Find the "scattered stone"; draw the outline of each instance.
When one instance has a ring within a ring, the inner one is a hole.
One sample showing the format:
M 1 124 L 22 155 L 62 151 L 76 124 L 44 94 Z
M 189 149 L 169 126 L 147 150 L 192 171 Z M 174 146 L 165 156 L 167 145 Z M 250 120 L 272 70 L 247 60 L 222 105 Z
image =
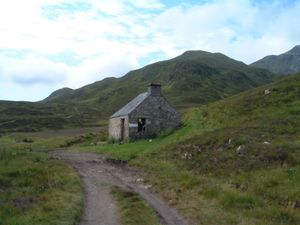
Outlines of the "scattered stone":
M 201 148 L 197 145 L 193 145 L 192 149 L 195 151 L 199 151 L 199 149 L 201 153 Z
M 136 182 L 140 182 L 138 183 L 143 182 L 144 182 L 144 179 L 142 178 L 138 178 L 137 177 Z
M 234 188 L 242 191 L 246 191 L 248 188 L 248 184 L 247 183 L 243 183 L 235 182 L 230 185 Z
M 184 159 L 188 159 L 189 161 L 192 157 L 192 154 L 187 152 L 185 152 L 182 157 Z
M 151 189 L 152 187 L 153 186 L 149 184 L 147 185 L 143 185 L 142 188 L 147 189 Z
M 149 142 L 152 142 L 152 139 L 149 139 Z
M 269 95 L 270 94 L 270 90 L 268 89 L 267 88 L 264 92 L 265 95 Z
M 241 155 L 244 153 L 245 147 L 246 146 L 241 145 L 239 146 L 238 146 L 236 150 L 236 154 Z
M 268 145 L 270 145 L 270 142 L 266 141 L 264 141 L 263 144 Z
M 232 139 L 230 138 L 228 141 L 228 145 L 230 145 L 232 143 Z
M 300 201 L 298 200 L 294 202 L 294 208 L 297 209 L 295 208 L 299 209 L 300 207 Z

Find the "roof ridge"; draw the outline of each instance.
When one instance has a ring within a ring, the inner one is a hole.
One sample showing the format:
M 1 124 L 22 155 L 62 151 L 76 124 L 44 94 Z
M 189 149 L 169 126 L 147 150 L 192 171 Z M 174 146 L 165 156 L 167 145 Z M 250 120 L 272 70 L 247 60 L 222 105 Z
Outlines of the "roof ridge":
M 144 92 L 138 95 L 129 102 L 124 106 L 112 115 L 110 118 L 112 118 L 120 116 L 128 115 L 130 113 L 139 105 L 150 95 L 148 92 Z

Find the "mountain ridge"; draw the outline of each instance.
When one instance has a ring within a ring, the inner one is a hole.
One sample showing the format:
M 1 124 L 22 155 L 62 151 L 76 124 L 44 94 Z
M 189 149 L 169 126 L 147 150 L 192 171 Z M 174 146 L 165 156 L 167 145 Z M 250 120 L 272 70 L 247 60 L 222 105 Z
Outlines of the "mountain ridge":
M 282 74 L 286 75 L 287 74 L 291 74 L 300 72 L 300 45 L 296 45 L 290 50 L 282 54 L 265 56 L 265 57 L 249 65 L 256 68 L 266 69 L 276 74 Z
M 93 83 L 74 90 L 67 88 L 57 90 L 43 100 L 39 102 L 27 104 L 21 104 L 17 102 L 3 103 L 0 102 L 0 130 L 15 130 L 20 131 L 29 129 L 38 130 L 46 128 L 55 129 L 61 129 L 66 127 L 79 126 L 92 126 L 105 124 L 109 116 L 140 93 L 145 92 L 150 82 L 160 83 L 163 88 L 163 92 L 165 96 L 172 105 L 179 110 L 184 110 L 190 107 L 204 104 L 233 95 L 245 90 L 270 82 L 277 77 L 277 76 L 264 69 L 252 68 L 241 62 L 230 58 L 220 53 L 211 53 L 203 51 L 188 51 L 178 56 L 168 60 L 157 62 L 136 70 L 131 71 L 119 78 L 110 77 Z
M 80 101 L 88 101 L 88 98 L 92 98 L 92 92 L 96 93 L 100 90 L 95 89 L 104 89 L 111 93 L 115 90 L 107 90 L 114 86 L 121 86 L 123 88 L 131 88 L 136 89 L 135 95 L 144 90 L 150 82 L 160 82 L 164 86 L 174 85 L 174 80 L 180 79 L 180 76 L 189 76 L 185 74 L 196 74 L 204 76 L 207 75 L 217 75 L 225 71 L 231 75 L 235 72 L 239 72 L 244 71 L 243 75 L 247 75 L 249 73 L 253 73 L 253 69 L 251 69 L 244 63 L 233 59 L 221 53 L 212 53 L 204 51 L 195 50 L 191 50 L 171 59 L 157 62 L 150 64 L 138 69 L 131 71 L 119 78 L 110 77 L 93 83 L 74 90 L 68 93 L 62 93 L 63 96 L 60 96 L 60 99 L 56 98 L 54 100 L 61 102 L 73 100 L 77 101 L 79 96 Z M 133 87 L 135 82 L 142 82 L 143 86 L 137 88 Z M 260 70 L 255 71 L 266 75 L 271 77 L 270 73 Z M 49 97 L 45 98 L 42 102 L 50 102 L 54 99 L 49 98 L 53 93 Z M 256 77 L 250 81 L 255 86 L 256 79 L 259 81 L 260 77 Z M 172 87 L 165 88 L 166 96 L 171 91 Z M 131 84 L 129 85 L 122 85 L 122 82 Z M 183 75 L 182 71 L 187 72 Z M 245 76 L 244 78 L 248 79 L 249 77 Z M 196 79 L 200 77 L 192 77 Z M 88 96 L 84 97 L 84 93 Z

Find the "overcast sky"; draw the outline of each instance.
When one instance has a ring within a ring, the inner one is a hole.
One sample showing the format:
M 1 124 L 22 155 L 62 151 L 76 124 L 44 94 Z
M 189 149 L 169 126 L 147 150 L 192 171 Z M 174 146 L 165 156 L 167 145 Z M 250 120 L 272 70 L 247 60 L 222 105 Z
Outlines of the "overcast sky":
M 300 43 L 300 0 L 191 0 L 187 1 L 173 0 L 6 0 L 0 1 L 0 100 L 25 100 L 34 101 L 43 99 L 56 89 L 64 87 L 77 88 L 109 76 L 120 77 L 132 69 L 136 69 L 153 62 L 171 58 L 180 54 L 187 50 L 204 50 L 212 52 L 221 52 L 232 58 L 240 60 L 248 64 L 270 54 L 280 54 Z

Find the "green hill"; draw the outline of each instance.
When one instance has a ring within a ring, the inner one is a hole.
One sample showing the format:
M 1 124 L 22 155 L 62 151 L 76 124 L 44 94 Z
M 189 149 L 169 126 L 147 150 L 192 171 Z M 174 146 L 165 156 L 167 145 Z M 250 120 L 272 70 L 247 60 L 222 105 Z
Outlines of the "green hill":
M 232 59 L 220 53 L 212 53 L 201 51 L 189 51 L 173 59 L 152 64 L 131 72 L 120 78 L 108 78 L 83 87 L 75 90 L 65 88 L 54 92 L 47 98 L 40 102 L 35 103 L 17 102 L 0 102 L 0 130 L 38 130 L 44 128 L 57 129 L 72 126 L 90 126 L 102 124 L 106 121 L 108 116 L 121 107 L 138 94 L 145 91 L 150 82 L 160 82 L 163 86 L 163 92 L 172 105 L 179 109 L 183 109 L 193 106 L 210 102 L 227 97 L 240 92 L 269 82 L 273 80 L 276 76 L 265 70 L 252 68 L 241 62 Z
M 58 90 L 57 90 L 53 92 L 50 96 L 47 97 L 47 101 L 55 101 L 56 99 L 60 99 L 61 96 L 65 96 L 70 95 L 72 94 L 74 90 L 70 88 L 63 88 Z
M 154 154 L 150 154 L 152 162 L 160 158 L 169 162 L 179 171 L 183 171 L 181 175 L 174 176 L 174 168 L 166 174 L 162 175 L 160 179 L 154 178 L 160 174 L 152 171 L 153 179 L 158 185 L 161 192 L 184 212 L 200 224 L 288 224 L 295 225 L 300 223 L 299 210 L 300 204 L 300 125 L 300 73 L 263 87 L 257 88 L 212 104 L 195 109 L 187 115 L 185 131 L 178 131 L 185 137 L 181 139 L 175 136 L 171 142 Z M 142 165 L 141 161 L 136 164 Z M 168 175 L 173 178 L 167 179 Z M 146 159 L 142 157 L 142 162 Z M 185 175 L 184 171 L 190 175 Z
M 274 73 L 279 74 L 293 74 L 299 72 L 300 72 L 300 45 L 298 45 L 294 47 L 294 48 L 287 52 L 279 55 L 272 55 L 264 57 L 264 58 L 253 63 L 250 66 L 257 68 L 267 69 L 268 70 Z
M 300 223 L 299 209 L 300 205 L 300 125 L 300 74 L 296 74 L 267 85 L 244 92 L 235 96 L 190 110 L 185 116 L 183 128 L 171 134 L 162 134 L 151 142 L 143 141 L 119 145 L 108 145 L 84 148 L 108 154 L 118 159 L 127 160 L 130 164 L 141 168 L 145 171 L 148 183 L 152 184 L 154 190 L 160 193 L 172 205 L 177 207 L 185 216 L 191 220 L 191 224 L 225 225 L 230 224 L 246 224 L 295 225 Z
M 112 107 L 108 109 L 109 113 L 117 109 L 140 92 L 144 91 L 150 82 L 160 82 L 163 86 L 164 92 L 167 97 L 174 105 L 195 104 L 203 103 L 229 96 L 238 92 L 270 81 L 275 76 L 263 70 L 255 69 L 249 67 L 243 63 L 232 59 L 219 53 L 212 53 L 201 51 L 188 51 L 173 59 L 152 64 L 138 70 L 132 71 L 120 78 L 107 78 L 101 81 L 88 85 L 76 90 L 65 92 L 65 88 L 59 91 L 59 96 L 55 93 L 46 98 L 43 102 L 74 102 L 102 104 L 113 103 Z

